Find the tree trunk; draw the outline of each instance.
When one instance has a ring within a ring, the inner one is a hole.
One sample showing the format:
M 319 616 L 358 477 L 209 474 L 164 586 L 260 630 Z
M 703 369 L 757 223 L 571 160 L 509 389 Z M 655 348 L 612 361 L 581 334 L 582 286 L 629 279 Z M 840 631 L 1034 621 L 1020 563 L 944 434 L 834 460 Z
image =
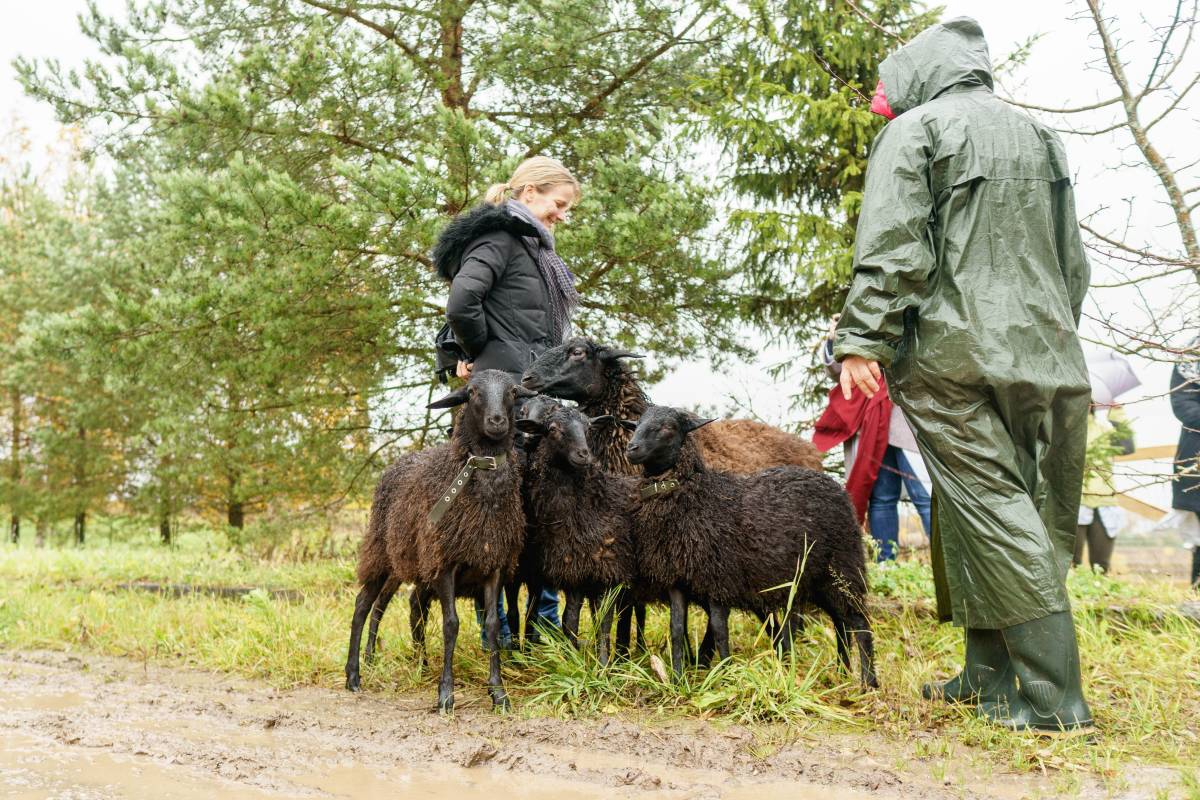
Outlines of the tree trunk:
M 228 513 L 227 517 L 229 526 L 241 530 L 244 525 L 244 509 L 241 501 L 230 501 L 228 507 Z
M 160 517 L 159 528 L 161 544 L 170 546 L 172 542 L 171 520 L 169 513 L 163 512 Z
M 76 455 L 75 474 L 75 486 L 78 493 L 80 506 L 84 506 L 84 502 L 82 498 L 84 485 L 87 477 L 86 470 L 86 428 L 80 424 L 78 429 L 79 449 Z M 86 511 L 85 507 L 79 507 L 76 512 L 74 520 L 74 532 L 75 540 L 78 545 L 83 545 L 85 540 L 86 516 Z
M 41 548 L 45 547 L 47 535 L 48 524 L 44 518 L 39 518 L 36 520 L 35 531 L 35 543 L 36 547 Z
M 12 404 L 11 466 L 11 491 L 12 513 L 10 533 L 10 537 L 13 544 L 18 544 L 20 535 L 20 518 L 19 514 L 21 487 L 21 457 L 22 405 L 20 393 L 14 389 L 10 391 Z

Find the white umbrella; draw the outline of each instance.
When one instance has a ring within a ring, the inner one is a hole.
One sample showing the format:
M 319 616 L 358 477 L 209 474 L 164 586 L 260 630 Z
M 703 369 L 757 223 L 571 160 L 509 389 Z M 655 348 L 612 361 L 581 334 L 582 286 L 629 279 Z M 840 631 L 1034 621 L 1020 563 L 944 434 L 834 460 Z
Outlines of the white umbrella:
M 1099 406 L 1112 406 L 1119 396 L 1140 385 L 1141 381 L 1134 372 L 1133 368 L 1125 358 L 1110 351 L 1105 351 L 1091 355 L 1087 360 L 1087 364 L 1092 391 L 1092 403 Z

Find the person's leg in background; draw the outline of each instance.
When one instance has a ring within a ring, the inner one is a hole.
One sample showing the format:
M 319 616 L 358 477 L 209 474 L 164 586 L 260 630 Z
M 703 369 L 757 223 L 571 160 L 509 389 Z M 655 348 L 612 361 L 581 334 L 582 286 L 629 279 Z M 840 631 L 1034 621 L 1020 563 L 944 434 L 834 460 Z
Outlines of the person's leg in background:
M 889 445 L 885 451 L 877 478 L 872 490 L 868 506 L 868 518 L 871 535 L 878 547 L 877 561 L 895 560 L 898 554 L 898 544 L 899 524 L 898 507 L 901 491 L 901 477 L 897 462 L 897 453 L 901 452 L 899 448 Z
M 561 621 L 559 615 L 559 604 L 560 600 L 558 590 L 553 588 L 545 587 L 537 599 L 538 605 L 537 610 L 538 622 L 544 625 L 552 626 L 557 628 L 561 627 Z M 533 603 L 535 598 L 530 598 L 528 602 Z
M 1074 547 L 1074 551 L 1071 564 L 1075 567 L 1082 565 L 1085 546 L 1087 541 L 1088 533 L 1091 523 L 1086 524 L 1079 524 L 1076 528 L 1076 535 Z M 1094 509 L 1086 509 L 1093 514 L 1093 517 L 1098 517 Z
M 1192 547 L 1192 560 L 1191 585 L 1196 588 L 1200 589 L 1200 545 Z
M 1088 558 L 1090 567 L 1094 570 L 1098 567 L 1108 574 L 1111 569 L 1111 559 L 1115 544 L 1115 538 L 1110 537 L 1100 514 L 1097 510 L 1092 522 L 1087 528 Z M 1076 547 L 1077 553 L 1079 548 L 1078 540 Z
M 913 470 L 908 454 L 903 449 L 895 448 L 895 455 L 897 467 L 904 484 L 904 488 L 918 513 L 926 536 L 931 534 L 931 500 L 928 492 Z

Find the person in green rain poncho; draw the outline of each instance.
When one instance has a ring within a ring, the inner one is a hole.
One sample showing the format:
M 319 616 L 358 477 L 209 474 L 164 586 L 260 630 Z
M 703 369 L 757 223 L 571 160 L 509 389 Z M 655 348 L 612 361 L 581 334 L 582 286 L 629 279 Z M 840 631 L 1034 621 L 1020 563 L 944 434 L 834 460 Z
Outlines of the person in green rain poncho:
M 872 396 L 885 367 L 891 394 L 911 423 L 934 484 L 933 558 L 940 617 L 965 629 L 965 668 L 954 679 L 924 686 L 926 698 L 976 704 L 976 713 L 1010 729 L 1076 733 L 1093 726 L 1082 692 L 1078 648 L 1064 579 L 1072 556 L 1085 460 L 1090 383 L 1076 329 L 1089 280 L 1064 149 L 1055 133 L 995 97 L 987 44 L 978 22 L 961 17 L 929 28 L 883 61 L 873 109 L 891 118 L 872 146 L 856 239 L 853 280 L 838 329 L 834 355 L 843 364 L 842 389 L 848 398 L 853 386 Z

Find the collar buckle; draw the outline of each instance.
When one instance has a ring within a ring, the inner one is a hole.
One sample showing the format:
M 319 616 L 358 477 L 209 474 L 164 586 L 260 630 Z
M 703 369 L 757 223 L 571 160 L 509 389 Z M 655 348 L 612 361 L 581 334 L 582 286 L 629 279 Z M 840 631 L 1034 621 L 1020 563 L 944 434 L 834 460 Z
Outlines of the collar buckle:
M 495 456 L 476 456 L 472 455 L 468 461 L 468 465 L 473 468 L 488 471 L 493 471 L 498 469 L 504 462 Z

